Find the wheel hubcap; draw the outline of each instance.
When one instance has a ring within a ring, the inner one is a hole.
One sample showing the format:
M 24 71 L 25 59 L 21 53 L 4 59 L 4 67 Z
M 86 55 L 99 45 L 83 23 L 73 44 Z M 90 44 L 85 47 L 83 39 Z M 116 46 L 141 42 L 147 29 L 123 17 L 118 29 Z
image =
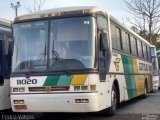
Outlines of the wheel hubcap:
M 112 106 L 115 111 L 117 103 L 116 94 L 114 90 L 113 89 L 112 94 Z
M 144 92 L 146 96 L 147 94 L 147 89 L 145 85 L 145 91 Z

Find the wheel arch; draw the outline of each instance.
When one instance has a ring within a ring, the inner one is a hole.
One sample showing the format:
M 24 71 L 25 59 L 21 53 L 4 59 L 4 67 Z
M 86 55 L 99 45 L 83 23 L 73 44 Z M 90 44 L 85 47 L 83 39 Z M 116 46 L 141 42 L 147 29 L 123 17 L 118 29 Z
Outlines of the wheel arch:
M 113 85 L 115 85 L 117 91 L 118 97 L 118 105 L 120 102 L 120 89 L 119 84 L 117 79 L 115 79 L 113 83 Z
M 147 76 L 144 81 L 144 85 L 146 85 L 147 89 L 147 91 L 149 86 L 148 85 L 148 81 Z

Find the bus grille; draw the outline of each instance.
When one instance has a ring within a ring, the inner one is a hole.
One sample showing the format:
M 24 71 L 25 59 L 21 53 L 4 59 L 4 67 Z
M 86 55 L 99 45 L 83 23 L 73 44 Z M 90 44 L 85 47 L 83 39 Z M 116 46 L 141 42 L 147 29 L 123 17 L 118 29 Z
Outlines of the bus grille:
M 53 87 L 48 87 L 50 88 L 50 92 L 55 91 L 69 91 L 69 88 L 71 87 L 67 86 L 51 86 Z M 29 88 L 29 92 L 45 92 L 48 90 L 45 88 L 49 88 L 47 87 L 29 87 L 28 90 Z

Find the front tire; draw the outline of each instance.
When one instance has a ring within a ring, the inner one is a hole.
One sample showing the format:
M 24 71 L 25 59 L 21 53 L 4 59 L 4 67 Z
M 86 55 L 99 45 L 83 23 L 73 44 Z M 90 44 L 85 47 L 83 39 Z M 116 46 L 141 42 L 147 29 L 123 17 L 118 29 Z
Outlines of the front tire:
M 109 108 L 107 108 L 101 112 L 104 112 L 102 113 L 108 116 L 113 116 L 115 113 L 117 108 L 118 98 L 117 90 L 115 86 L 115 85 L 112 86 L 111 97 L 111 107 Z

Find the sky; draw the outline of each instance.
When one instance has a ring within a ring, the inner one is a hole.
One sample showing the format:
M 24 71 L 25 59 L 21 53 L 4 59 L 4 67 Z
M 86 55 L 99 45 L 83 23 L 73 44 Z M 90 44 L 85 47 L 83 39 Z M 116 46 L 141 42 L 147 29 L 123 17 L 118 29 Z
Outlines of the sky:
M 126 22 L 127 18 L 127 16 L 130 14 L 126 12 L 127 10 L 127 8 L 123 0 L 46 0 L 45 4 L 43 5 L 42 9 L 48 9 L 61 7 L 72 6 L 99 6 L 103 8 L 109 13 L 122 22 L 122 23 Z M 0 18 L 4 18 L 8 19 L 13 20 L 15 16 L 15 12 L 11 7 L 11 3 L 15 4 L 19 1 L 21 5 L 18 10 L 18 15 L 28 14 L 28 12 L 26 8 L 29 6 L 32 8 L 33 8 L 33 4 L 34 0 L 4 0 L 0 0 Z M 35 0 L 37 3 L 41 0 Z

